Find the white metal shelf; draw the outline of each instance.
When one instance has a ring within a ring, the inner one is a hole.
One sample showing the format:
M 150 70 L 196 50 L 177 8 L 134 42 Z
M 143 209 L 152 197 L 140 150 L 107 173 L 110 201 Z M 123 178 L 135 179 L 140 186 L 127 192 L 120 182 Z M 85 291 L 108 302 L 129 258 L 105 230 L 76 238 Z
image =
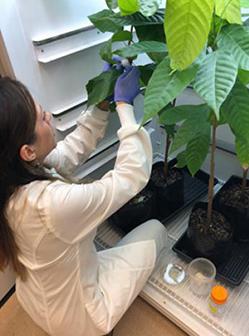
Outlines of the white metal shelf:
M 96 46 L 101 44 L 107 41 L 110 37 L 112 33 L 103 33 L 101 32 L 93 26 L 88 24 L 76 29 L 69 30 L 61 33 L 61 34 L 48 35 L 44 37 L 39 39 L 33 39 L 33 44 L 36 50 L 37 60 L 41 63 L 46 64 L 74 54 Z

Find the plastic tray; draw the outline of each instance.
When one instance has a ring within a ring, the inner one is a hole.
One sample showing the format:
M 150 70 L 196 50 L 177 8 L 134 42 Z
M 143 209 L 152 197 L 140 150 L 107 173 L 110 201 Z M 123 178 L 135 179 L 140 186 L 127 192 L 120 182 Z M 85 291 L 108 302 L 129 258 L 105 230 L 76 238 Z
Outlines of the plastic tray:
M 234 287 L 240 285 L 249 270 L 249 243 L 235 243 L 234 241 L 233 245 L 231 255 L 226 261 L 221 264 L 216 265 L 217 271 L 217 278 L 223 281 L 229 285 Z M 186 230 L 172 248 L 180 257 L 187 261 L 190 261 L 195 258 L 200 256 L 193 251 L 187 236 L 187 232 Z

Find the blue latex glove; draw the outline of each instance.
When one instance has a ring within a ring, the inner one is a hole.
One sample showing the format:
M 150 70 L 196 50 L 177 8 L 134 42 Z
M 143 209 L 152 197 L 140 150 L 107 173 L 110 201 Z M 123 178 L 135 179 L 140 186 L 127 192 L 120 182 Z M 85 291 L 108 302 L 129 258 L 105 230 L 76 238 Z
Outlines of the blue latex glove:
M 105 72 L 109 71 L 112 67 L 118 70 L 121 70 L 122 68 L 122 63 L 121 65 L 122 58 L 118 56 L 114 56 L 113 55 L 112 60 L 117 63 L 113 65 L 107 62 L 104 62 L 103 67 L 103 72 Z
M 138 95 L 140 91 L 139 80 L 140 74 L 138 68 L 133 66 L 130 66 L 125 68 L 125 70 L 123 74 L 119 76 L 115 85 L 114 94 L 114 101 L 117 102 L 125 102 L 129 104 L 133 104 L 134 98 Z

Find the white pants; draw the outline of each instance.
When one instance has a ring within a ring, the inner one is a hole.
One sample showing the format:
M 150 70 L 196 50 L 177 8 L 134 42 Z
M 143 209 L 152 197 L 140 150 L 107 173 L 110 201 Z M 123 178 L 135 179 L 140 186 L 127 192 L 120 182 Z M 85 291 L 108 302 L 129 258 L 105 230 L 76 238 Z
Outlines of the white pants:
M 166 247 L 167 240 L 168 234 L 167 236 L 167 231 L 164 225 L 159 221 L 155 219 L 150 219 L 152 220 L 147 221 L 144 223 L 135 228 L 122 238 L 116 245 L 117 246 L 121 246 L 136 242 L 150 240 L 154 240 L 156 247 L 157 259 L 160 254 L 162 250 Z

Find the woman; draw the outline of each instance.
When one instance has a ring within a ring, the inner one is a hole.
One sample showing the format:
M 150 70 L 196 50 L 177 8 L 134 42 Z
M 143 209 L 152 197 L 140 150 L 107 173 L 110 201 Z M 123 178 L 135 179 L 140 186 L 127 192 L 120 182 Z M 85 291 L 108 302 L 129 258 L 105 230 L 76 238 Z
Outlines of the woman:
M 1 150 L 0 167 L 0 265 L 2 269 L 11 261 L 17 274 L 16 285 L 17 298 L 23 307 L 36 323 L 50 335 L 96 336 L 108 333 L 118 321 L 141 290 L 153 270 L 156 260 L 166 241 L 166 230 L 157 220 L 150 221 L 138 227 L 122 239 L 116 247 L 97 253 L 93 242 L 97 227 L 145 186 L 150 175 L 152 155 L 151 145 L 148 134 L 135 121 L 132 103 L 139 91 L 139 75 L 136 67 L 130 67 L 119 78 L 116 84 L 114 97 L 121 124 L 118 134 L 120 144 L 114 169 L 105 174 L 101 179 L 89 184 L 75 184 L 53 178 L 44 167 L 53 168 L 61 175 L 68 176 L 87 159 L 99 139 L 103 137 L 109 113 L 96 107 L 90 108 L 79 116 L 77 129 L 56 145 L 53 129 L 50 123 L 51 115 L 35 103 L 26 88 L 20 83 L 7 78 L 0 79 L 0 146 Z

